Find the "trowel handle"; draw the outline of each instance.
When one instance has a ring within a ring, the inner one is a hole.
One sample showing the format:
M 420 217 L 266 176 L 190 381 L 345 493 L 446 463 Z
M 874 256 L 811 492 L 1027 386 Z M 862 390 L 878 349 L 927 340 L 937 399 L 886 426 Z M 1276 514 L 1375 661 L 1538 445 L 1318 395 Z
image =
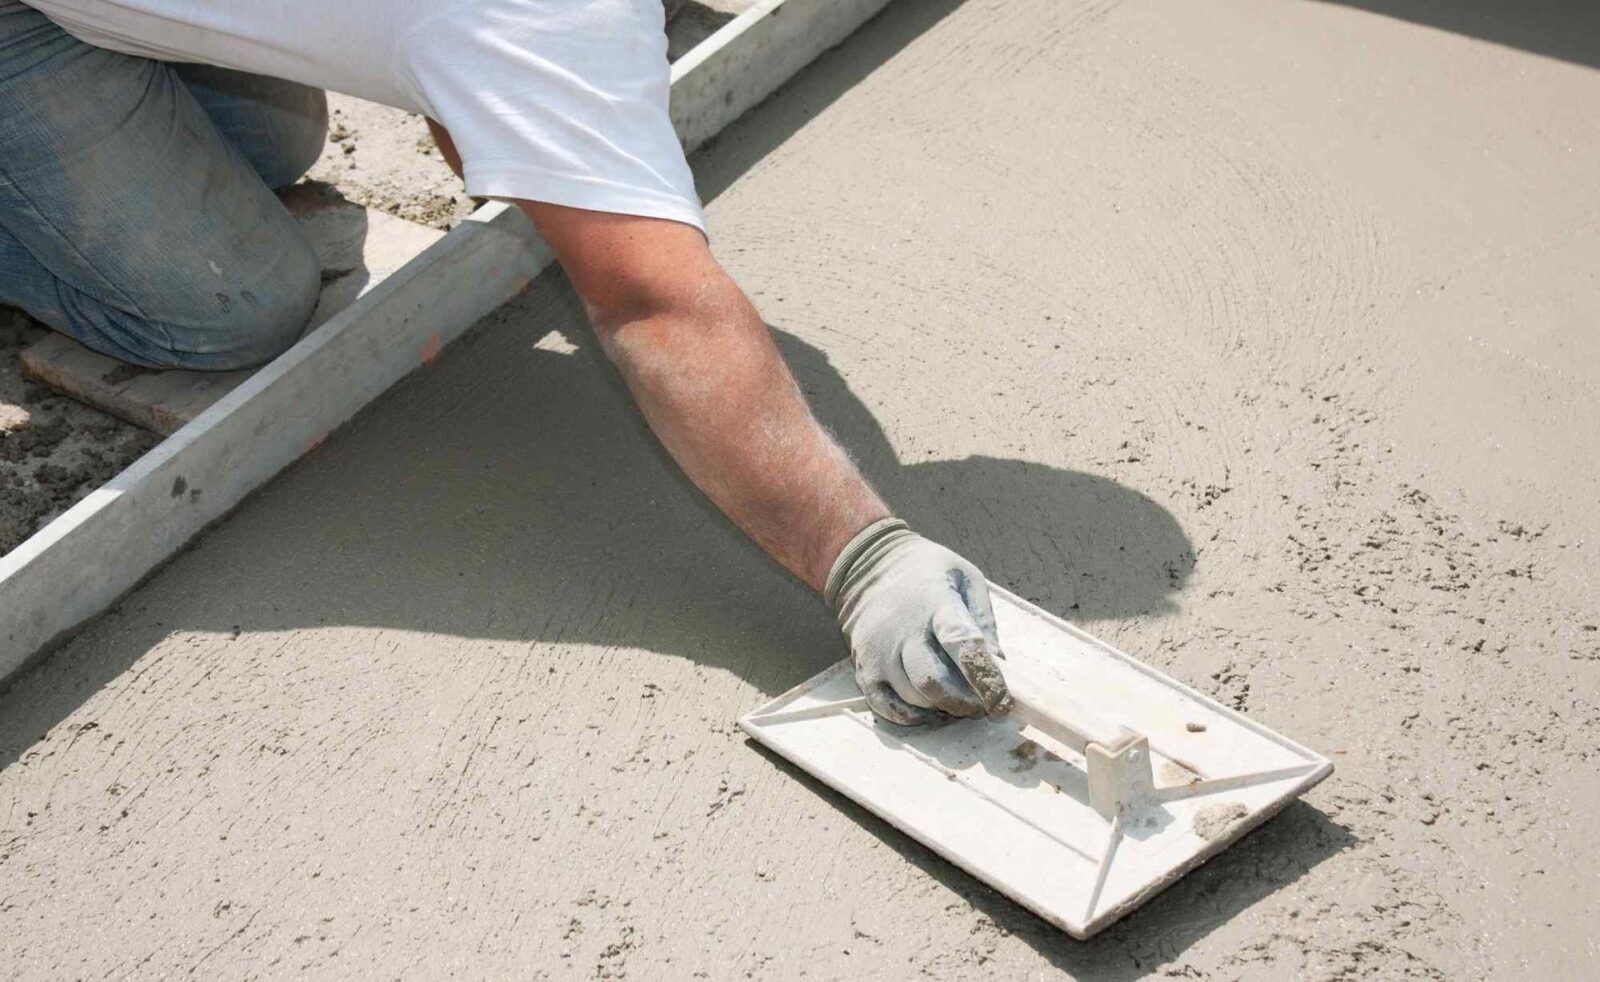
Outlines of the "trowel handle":
M 1111 722 L 1071 697 L 1047 689 L 1023 672 L 1008 672 L 1006 679 L 1014 703 L 1010 716 L 1085 757 L 1090 804 L 1104 817 L 1109 820 L 1152 799 L 1154 786 L 1148 739 L 1127 727 Z
M 1014 704 L 1010 714 L 1012 718 L 1035 728 L 1079 753 L 1085 753 L 1089 744 L 1097 744 L 1114 750 L 1139 736 L 1128 728 L 1112 722 L 1080 702 L 1057 691 L 1048 691 L 1042 682 L 1013 663 L 1006 666 L 1005 679 Z

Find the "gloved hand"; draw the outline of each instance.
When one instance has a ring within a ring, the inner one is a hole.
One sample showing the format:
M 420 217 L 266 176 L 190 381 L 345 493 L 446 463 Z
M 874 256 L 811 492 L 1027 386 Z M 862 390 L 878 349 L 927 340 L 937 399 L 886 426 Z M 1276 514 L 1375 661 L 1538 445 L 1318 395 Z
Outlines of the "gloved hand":
M 910 531 L 904 521 L 884 518 L 855 535 L 835 560 L 823 596 L 836 612 L 850 647 L 858 684 L 875 714 L 897 724 L 911 725 L 982 714 L 1001 715 L 1010 709 L 1010 701 L 997 659 L 1002 659 L 985 577 L 975 566 L 955 553 Z

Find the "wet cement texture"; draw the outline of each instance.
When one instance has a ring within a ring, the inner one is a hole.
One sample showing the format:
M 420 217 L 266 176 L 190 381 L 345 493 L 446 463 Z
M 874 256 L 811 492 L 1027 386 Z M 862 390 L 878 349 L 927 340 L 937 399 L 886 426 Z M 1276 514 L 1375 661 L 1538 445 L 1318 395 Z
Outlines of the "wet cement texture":
M 1577 978 L 1594 973 L 1600 783 L 1599 469 L 1600 268 L 1600 80 L 1592 8 L 1535 5 L 1469 16 L 1444 3 L 899 2 L 697 160 L 718 250 L 767 315 L 819 411 L 914 526 L 962 551 L 1008 587 L 1337 760 L 1334 778 L 1090 944 L 1074 942 L 739 737 L 734 717 L 843 655 L 824 608 L 741 540 L 675 475 L 603 362 L 564 283 L 550 276 L 344 428 L 0 700 L 0 975 L 25 978 L 98 976 L 812 978 Z

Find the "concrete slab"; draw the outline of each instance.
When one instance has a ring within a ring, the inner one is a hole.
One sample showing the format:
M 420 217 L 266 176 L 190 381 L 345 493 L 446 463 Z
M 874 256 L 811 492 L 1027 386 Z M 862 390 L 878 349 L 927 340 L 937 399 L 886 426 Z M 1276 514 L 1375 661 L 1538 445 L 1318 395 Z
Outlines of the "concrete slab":
M 1600 74 L 1586 64 L 1448 30 L 1332 3 L 900 3 L 699 158 L 719 250 L 765 312 L 821 412 L 912 522 L 973 556 L 998 581 L 1260 721 L 1335 753 L 1337 777 L 1091 945 L 1076 944 L 744 743 L 733 718 L 838 657 L 829 617 L 712 515 L 660 455 L 584 331 L 578 304 L 550 277 L 360 416 L 0 699 L 0 971 L 19 978 L 128 974 L 359 976 L 974 978 L 1584 977 L 1595 962 L 1596 871 L 1600 648 L 1592 585 L 1600 576 L 1596 291 Z

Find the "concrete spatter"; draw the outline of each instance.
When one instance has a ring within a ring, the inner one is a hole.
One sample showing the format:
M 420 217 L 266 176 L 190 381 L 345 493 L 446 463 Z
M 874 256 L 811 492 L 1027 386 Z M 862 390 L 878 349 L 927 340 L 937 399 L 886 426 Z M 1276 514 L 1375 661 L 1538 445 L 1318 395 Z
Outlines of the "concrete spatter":
M 1339 760 L 1335 778 L 1089 946 L 1072 942 L 736 738 L 735 714 L 819 669 L 840 652 L 827 616 L 706 511 L 657 453 L 585 335 L 571 295 L 546 280 L 276 483 L 0 702 L 0 956 L 7 974 L 446 975 L 819 978 L 1132 977 L 1579 977 L 1595 963 L 1597 751 L 1596 469 L 1598 336 L 1591 272 L 1600 256 L 1595 70 L 1332 4 L 987 2 L 900 4 L 722 140 L 699 162 L 720 250 L 763 308 L 823 414 L 914 524 L 965 552 L 999 581 Z M 553 329 L 577 345 L 534 346 Z

